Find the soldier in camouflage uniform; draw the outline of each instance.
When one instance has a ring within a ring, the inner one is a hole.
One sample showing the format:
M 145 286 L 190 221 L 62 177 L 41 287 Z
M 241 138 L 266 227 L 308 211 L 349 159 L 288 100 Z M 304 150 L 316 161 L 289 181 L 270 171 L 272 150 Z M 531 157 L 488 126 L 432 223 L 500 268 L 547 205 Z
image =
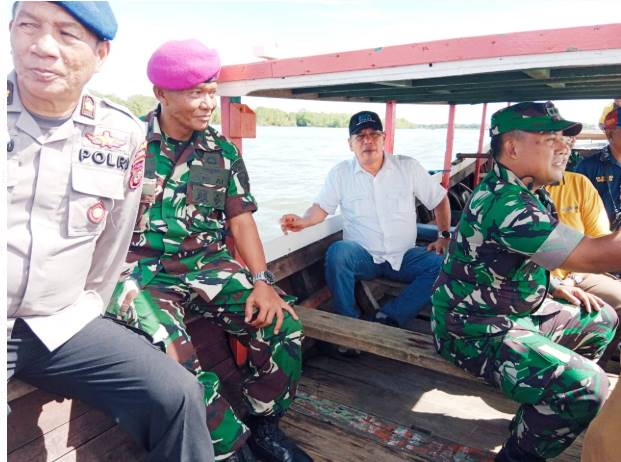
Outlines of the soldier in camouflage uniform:
M 595 363 L 613 337 L 618 321 L 613 309 L 577 288 L 549 289 L 549 271 L 561 265 L 570 270 L 600 272 L 621 267 L 621 237 L 619 233 L 595 239 L 587 237 L 558 221 L 551 202 L 542 186 L 560 180 L 562 173 L 563 134 L 571 136 L 579 132 L 582 125 L 561 119 L 553 103 L 518 103 L 492 115 L 492 150 L 495 162 L 493 168 L 473 193 L 454 234 L 434 291 L 432 326 L 437 349 L 444 358 L 496 386 L 521 405 L 511 425 L 511 436 L 497 457 L 496 461 L 541 461 L 558 455 L 586 428 L 608 394 L 608 377 Z M 585 308 L 566 303 L 575 296 Z
M 266 271 L 265 259 L 252 214 L 258 208 L 251 193 L 246 168 L 235 147 L 207 124 L 216 104 L 216 80 L 220 67 L 217 52 L 194 40 L 164 43 L 149 60 L 148 74 L 159 102 L 158 108 L 147 116 L 147 144 L 144 186 L 140 209 L 127 261 L 133 267 L 130 277 L 118 284 L 108 313 L 147 333 L 173 357 L 196 373 L 197 379 L 204 385 L 208 424 L 218 460 L 254 460 L 252 452 L 266 461 L 311 461 L 309 457 L 278 429 L 278 421 L 291 403 L 301 372 L 301 350 L 302 328 L 292 307 L 281 298 L 272 287 L 273 275 Z M 250 449 L 245 445 L 249 432 L 219 392 L 219 381 L 216 374 L 201 370 L 185 326 L 188 316 L 202 316 L 222 327 L 249 348 L 250 377 L 243 385 L 243 397 L 250 410 Z M 225 220 L 250 271 L 233 259 L 225 245 Z

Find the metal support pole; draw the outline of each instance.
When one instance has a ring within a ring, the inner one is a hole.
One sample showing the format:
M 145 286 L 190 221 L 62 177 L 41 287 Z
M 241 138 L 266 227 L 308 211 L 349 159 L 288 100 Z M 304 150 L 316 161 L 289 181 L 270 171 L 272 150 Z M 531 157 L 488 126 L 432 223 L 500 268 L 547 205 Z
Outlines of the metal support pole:
M 455 114 L 456 108 L 455 104 L 450 104 L 449 109 L 449 117 L 447 130 L 446 147 L 444 162 L 442 181 L 442 185 L 448 190 L 450 179 L 451 165 L 453 149 L 454 134 L 455 118 Z
M 482 115 L 480 127 L 480 133 L 477 153 L 479 156 L 483 154 L 483 146 L 485 134 L 485 128 L 487 108 L 487 103 L 483 103 Z M 480 181 L 480 177 L 481 157 L 477 157 L 475 165 L 474 186 L 478 185 Z
M 387 154 L 393 154 L 394 148 L 395 131 L 396 115 L 396 100 L 391 100 L 386 102 L 385 125 L 385 130 L 386 136 L 384 149 Z

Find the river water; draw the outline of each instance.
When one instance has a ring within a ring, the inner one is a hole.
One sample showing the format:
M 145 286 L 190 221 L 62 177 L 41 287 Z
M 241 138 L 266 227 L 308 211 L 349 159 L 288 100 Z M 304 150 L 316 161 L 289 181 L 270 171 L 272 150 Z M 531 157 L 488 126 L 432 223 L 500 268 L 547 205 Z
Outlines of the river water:
M 329 170 L 338 162 L 353 156 L 347 143 L 347 128 L 299 127 L 266 127 L 258 126 L 256 139 L 243 139 L 244 156 L 251 182 L 251 190 L 258 202 L 259 210 L 254 214 L 262 240 L 266 242 L 282 234 L 278 222 L 281 215 L 285 213 L 303 213 L 317 195 Z M 415 158 L 427 169 L 442 169 L 446 138 L 446 129 L 397 129 L 395 139 L 395 154 L 407 155 Z M 479 129 L 456 129 L 453 152 L 476 152 L 479 134 Z

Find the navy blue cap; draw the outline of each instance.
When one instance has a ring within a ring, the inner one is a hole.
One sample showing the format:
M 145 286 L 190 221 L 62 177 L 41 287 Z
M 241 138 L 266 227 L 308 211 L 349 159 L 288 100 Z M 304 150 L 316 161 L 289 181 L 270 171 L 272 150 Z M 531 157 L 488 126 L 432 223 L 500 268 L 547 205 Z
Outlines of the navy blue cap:
M 86 28 L 97 36 L 100 40 L 111 40 L 115 37 L 118 27 L 117 23 L 108 1 L 57 1 L 52 3 L 61 7 L 69 13 Z
M 375 112 L 367 111 L 362 111 L 353 115 L 350 120 L 349 125 L 349 132 L 350 136 L 351 136 L 366 128 L 372 128 L 379 131 L 383 131 L 382 123 L 379 117 Z

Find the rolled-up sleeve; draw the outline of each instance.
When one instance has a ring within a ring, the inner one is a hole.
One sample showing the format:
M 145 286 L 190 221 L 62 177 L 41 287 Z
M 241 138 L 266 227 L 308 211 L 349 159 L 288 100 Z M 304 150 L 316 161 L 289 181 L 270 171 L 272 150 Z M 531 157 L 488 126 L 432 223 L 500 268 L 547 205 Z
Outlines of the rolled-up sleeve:
M 493 222 L 487 226 L 492 230 L 491 237 L 509 250 L 531 257 L 532 261 L 550 270 L 557 268 L 563 263 L 583 238 L 583 234 L 576 230 L 555 220 L 532 196 L 524 193 L 517 193 L 508 195 L 503 195 L 502 200 L 497 201 L 489 212 L 487 219 Z
M 532 256 L 531 260 L 549 270 L 560 267 L 567 258 L 579 244 L 584 236 L 582 233 L 560 222 L 553 230 L 548 237 L 539 248 Z
M 250 183 L 248 174 L 243 158 L 239 157 L 233 161 L 231 168 L 231 172 L 227 189 L 227 193 L 225 205 L 225 215 L 228 220 L 240 214 L 249 212 L 254 213 L 258 208 L 256 201 L 250 191 Z

